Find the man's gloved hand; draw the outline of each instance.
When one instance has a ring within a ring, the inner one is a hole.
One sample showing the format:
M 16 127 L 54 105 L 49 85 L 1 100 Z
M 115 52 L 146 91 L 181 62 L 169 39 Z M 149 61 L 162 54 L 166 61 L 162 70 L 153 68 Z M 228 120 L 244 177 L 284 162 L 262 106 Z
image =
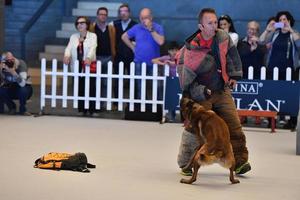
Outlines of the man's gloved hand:
M 206 87 L 204 89 L 204 94 L 207 100 L 208 99 L 211 97 L 212 93 L 212 91 Z

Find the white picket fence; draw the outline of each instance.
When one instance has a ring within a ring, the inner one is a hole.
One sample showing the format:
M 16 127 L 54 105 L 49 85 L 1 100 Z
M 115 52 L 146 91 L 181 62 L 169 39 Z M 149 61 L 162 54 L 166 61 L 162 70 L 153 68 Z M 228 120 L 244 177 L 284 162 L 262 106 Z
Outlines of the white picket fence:
M 266 67 L 264 66 L 262 66 L 260 70 L 260 80 L 266 80 Z M 286 67 L 286 79 L 287 81 L 291 81 L 292 79 L 292 70 L 289 66 L 287 69 Z M 250 66 L 248 68 L 248 78 L 249 80 L 253 80 L 254 74 L 254 67 Z M 273 70 L 273 80 L 278 80 L 279 78 L 279 71 L 278 67 L 275 67 Z
M 96 101 L 95 105 L 96 109 L 99 109 L 105 105 L 107 110 L 112 110 L 112 103 L 118 103 L 118 111 L 123 111 L 125 108 L 125 104 L 129 104 L 129 110 L 133 112 L 135 108 L 134 104 L 141 104 L 140 108 L 143 113 L 146 109 L 146 104 L 151 104 L 153 113 L 157 111 L 157 106 L 162 105 L 164 117 L 165 113 L 164 105 L 166 85 L 166 77 L 169 76 L 169 67 L 164 65 L 164 75 L 159 75 L 158 71 L 158 67 L 155 63 L 153 66 L 153 75 L 146 75 L 146 64 L 142 63 L 142 70 L 141 75 L 135 75 L 135 64 L 131 62 L 129 75 L 124 75 L 124 65 L 121 61 L 119 64 L 119 74 L 113 74 L 113 66 L 112 62 L 108 62 L 108 68 L 107 73 L 101 73 L 101 62 L 97 60 L 97 73 L 90 73 L 89 67 L 86 67 L 86 71 L 83 73 L 79 73 L 79 63 L 75 61 L 74 71 L 70 73 L 68 65 L 63 65 L 63 71 L 57 71 L 57 59 L 52 60 L 52 66 L 47 68 L 45 59 L 42 59 L 41 66 L 41 82 L 40 105 L 41 112 L 45 107 L 46 100 L 50 100 L 53 108 L 57 107 L 57 102 L 58 100 L 62 101 L 62 108 L 68 108 L 68 101 L 73 101 L 72 108 L 78 108 L 78 100 L 84 100 L 84 108 L 89 109 L 89 101 Z M 96 77 L 96 97 L 89 97 L 90 77 Z M 86 77 L 85 82 L 85 92 L 84 96 L 78 96 L 79 77 Z M 135 96 L 135 80 L 141 80 L 141 98 L 136 100 Z M 101 79 L 107 79 L 107 97 L 101 97 Z M 147 88 L 146 87 L 146 80 L 152 80 L 152 99 L 146 99 Z M 118 97 L 116 98 L 112 96 L 113 84 L 113 80 L 118 78 Z M 157 93 L 158 87 L 158 81 L 163 81 L 163 99 L 158 99 Z M 57 95 L 57 78 L 62 76 L 62 95 Z M 129 97 L 124 97 L 124 81 L 125 79 L 129 80 Z M 68 94 L 68 81 L 70 77 L 73 81 L 73 95 Z M 292 76 L 292 68 L 286 68 L 286 80 L 291 82 Z M 46 81 L 48 75 L 51 79 L 51 89 L 50 94 L 47 94 L 46 89 L 47 88 Z M 261 67 L 260 80 L 266 80 L 266 67 Z M 253 80 L 253 68 L 251 65 L 248 69 L 248 79 Z M 273 80 L 278 80 L 279 74 L 278 68 L 274 68 L 273 75 Z
M 128 103 L 130 111 L 134 111 L 134 104 L 141 104 L 140 108 L 143 113 L 146 109 L 146 104 L 152 104 L 152 112 L 157 112 L 157 105 L 162 105 L 164 109 L 164 97 L 165 91 L 163 91 L 163 99 L 158 99 L 157 93 L 158 89 L 158 81 L 162 81 L 164 90 L 165 90 L 166 78 L 169 74 L 169 67 L 165 65 L 164 71 L 164 75 L 158 75 L 158 67 L 155 63 L 153 66 L 153 75 L 146 75 L 146 65 L 144 62 L 142 65 L 141 75 L 135 75 L 135 64 L 131 62 L 130 69 L 130 75 L 124 75 L 124 66 L 123 61 L 119 63 L 119 74 L 113 74 L 113 66 L 112 61 L 108 63 L 107 73 L 101 73 L 101 62 L 97 60 L 97 73 L 91 73 L 89 68 L 87 65 L 85 72 L 81 73 L 79 71 L 79 65 L 78 61 L 75 62 L 74 71 L 70 73 L 68 65 L 63 65 L 63 71 L 57 71 L 57 60 L 53 58 L 51 69 L 49 72 L 46 65 L 46 59 L 42 59 L 41 64 L 41 82 L 40 105 L 41 112 L 44 109 L 46 100 L 51 100 L 51 107 L 55 108 L 57 105 L 57 100 L 61 100 L 63 109 L 68 107 L 68 101 L 73 101 L 73 108 L 78 108 L 78 100 L 84 100 L 84 108 L 89 109 L 89 101 L 96 101 L 95 105 L 96 109 L 101 109 L 101 104 L 106 105 L 107 110 L 112 110 L 112 103 L 118 103 L 118 111 L 124 111 L 124 103 Z M 90 77 L 96 77 L 96 97 L 89 97 Z M 85 77 L 85 92 L 84 96 L 78 96 L 79 77 Z M 146 80 L 152 80 L 152 100 L 146 99 Z M 141 80 L 141 99 L 135 99 L 135 80 Z M 107 97 L 101 97 L 101 79 L 107 79 Z M 118 97 L 114 98 L 112 95 L 113 79 L 118 79 Z M 129 79 L 129 98 L 124 97 L 124 80 Z M 46 94 L 46 76 L 51 76 L 51 90 L 50 94 Z M 57 77 L 62 77 L 62 95 L 57 94 Z M 68 94 L 68 78 L 73 78 L 73 95 Z

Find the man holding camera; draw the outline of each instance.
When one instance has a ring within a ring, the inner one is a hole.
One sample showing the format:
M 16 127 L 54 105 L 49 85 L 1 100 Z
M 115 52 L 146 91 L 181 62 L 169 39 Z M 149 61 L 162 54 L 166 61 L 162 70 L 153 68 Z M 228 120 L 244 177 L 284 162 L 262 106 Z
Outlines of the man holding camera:
M 1 82 L 0 87 L 0 113 L 4 113 L 4 104 L 6 104 L 9 110 L 9 114 L 16 114 L 16 105 L 13 101 L 14 99 L 18 99 L 20 103 L 19 114 L 24 115 L 30 115 L 26 109 L 26 102 L 32 95 L 33 90 L 31 84 L 27 71 L 27 67 L 26 63 L 22 60 L 15 58 L 11 52 L 7 52 L 2 54 L 1 62 L 0 67 L 0 76 L 3 81 Z

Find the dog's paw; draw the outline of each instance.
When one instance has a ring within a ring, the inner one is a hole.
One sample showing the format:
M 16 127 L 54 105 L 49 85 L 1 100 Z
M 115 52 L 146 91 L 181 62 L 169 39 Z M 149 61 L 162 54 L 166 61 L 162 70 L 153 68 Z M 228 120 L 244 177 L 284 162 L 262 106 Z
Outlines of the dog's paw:
M 230 181 L 232 182 L 230 183 L 235 184 L 239 183 L 241 182 L 237 179 L 235 179 Z
M 186 179 L 182 179 L 181 178 L 180 183 L 189 184 L 191 184 L 188 182 L 190 181 Z
M 180 180 L 180 183 L 187 183 L 187 180 L 183 178 Z

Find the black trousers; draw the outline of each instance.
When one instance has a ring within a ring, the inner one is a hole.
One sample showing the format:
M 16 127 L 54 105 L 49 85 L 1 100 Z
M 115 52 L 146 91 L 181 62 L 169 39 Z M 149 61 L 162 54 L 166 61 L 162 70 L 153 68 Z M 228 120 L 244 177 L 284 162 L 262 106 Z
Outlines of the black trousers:
M 79 100 L 78 105 L 78 112 L 82 112 L 86 113 L 88 110 L 91 114 L 94 113 L 96 111 L 95 106 L 95 101 L 89 101 L 89 109 L 85 109 L 84 106 L 84 100 Z M 95 97 L 96 95 L 96 78 L 94 77 L 90 77 L 90 83 L 89 81 L 90 86 L 89 91 L 89 96 L 91 97 Z M 85 77 L 79 77 L 79 81 L 78 94 L 80 97 L 84 97 L 85 95 Z

